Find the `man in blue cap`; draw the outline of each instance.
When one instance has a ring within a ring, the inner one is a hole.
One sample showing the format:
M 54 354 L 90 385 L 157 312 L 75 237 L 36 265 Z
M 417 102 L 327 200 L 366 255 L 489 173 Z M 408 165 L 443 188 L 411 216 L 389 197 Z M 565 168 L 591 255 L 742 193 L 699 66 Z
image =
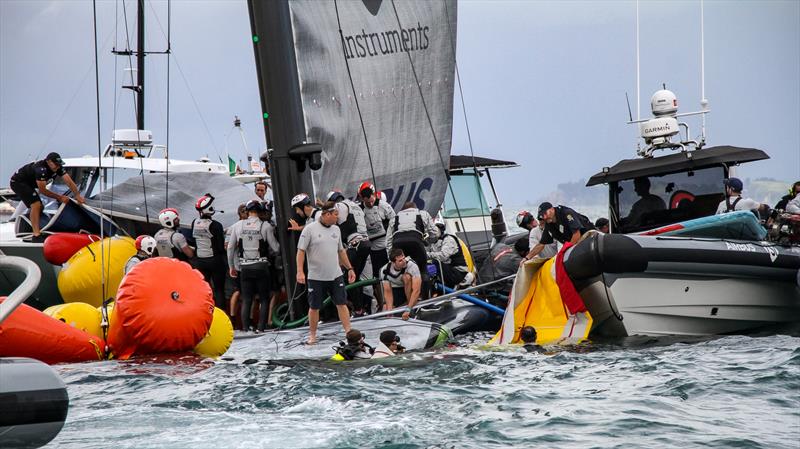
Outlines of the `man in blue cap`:
M 59 194 L 48 189 L 47 184 L 59 175 L 74 194 L 76 200 L 82 205 L 85 201 L 74 182 L 63 168 L 64 162 L 58 153 L 50 152 L 44 160 L 32 162 L 18 169 L 12 176 L 10 180 L 10 187 L 30 210 L 30 220 L 32 228 L 33 239 L 39 239 L 41 234 L 39 223 L 43 207 L 39 194 L 53 198 L 63 203 L 67 203 L 70 199 L 65 195 Z
M 529 260 L 538 255 L 549 245 L 557 241 L 564 243 L 568 242 L 575 244 L 579 241 L 581 236 L 590 230 L 595 230 L 594 226 L 587 217 L 565 206 L 554 206 L 548 202 L 544 202 L 540 204 L 538 211 L 538 218 L 545 223 L 541 238 L 538 244 L 531 248 L 524 260 Z
M 719 214 L 742 210 L 748 210 L 759 209 L 760 205 L 761 204 L 749 198 L 742 198 L 743 183 L 739 178 L 731 177 L 724 181 L 726 192 L 725 200 L 720 203 L 716 213 Z

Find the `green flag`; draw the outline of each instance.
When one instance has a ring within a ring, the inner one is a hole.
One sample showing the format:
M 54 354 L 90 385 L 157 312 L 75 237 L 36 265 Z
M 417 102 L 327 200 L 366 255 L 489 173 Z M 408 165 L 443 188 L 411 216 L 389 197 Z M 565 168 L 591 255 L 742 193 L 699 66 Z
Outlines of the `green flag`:
M 236 173 L 236 165 L 237 167 L 235 160 L 230 157 L 230 155 L 228 155 L 229 174 L 232 176 Z

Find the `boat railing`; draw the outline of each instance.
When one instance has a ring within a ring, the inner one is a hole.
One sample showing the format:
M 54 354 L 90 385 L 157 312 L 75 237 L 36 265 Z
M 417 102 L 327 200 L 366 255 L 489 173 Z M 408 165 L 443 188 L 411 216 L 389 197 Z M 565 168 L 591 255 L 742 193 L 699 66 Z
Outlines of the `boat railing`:
M 7 269 L 19 270 L 25 274 L 25 278 L 21 284 L 9 294 L 5 301 L 0 304 L 0 324 L 21 304 L 37 289 L 41 279 L 41 272 L 37 264 L 30 260 L 22 257 L 10 256 L 0 256 L 0 270 Z

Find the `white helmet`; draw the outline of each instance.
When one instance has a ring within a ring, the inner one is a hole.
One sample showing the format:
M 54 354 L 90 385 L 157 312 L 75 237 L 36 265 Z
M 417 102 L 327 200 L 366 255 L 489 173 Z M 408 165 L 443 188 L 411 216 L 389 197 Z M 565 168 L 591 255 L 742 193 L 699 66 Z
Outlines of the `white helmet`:
M 212 215 L 216 212 L 212 205 L 215 198 L 209 193 L 207 193 L 200 197 L 196 202 L 195 209 L 202 215 Z
M 137 251 L 141 251 L 145 253 L 151 257 L 157 245 L 156 240 L 152 237 L 147 235 L 143 235 L 136 238 L 135 245 Z
M 311 205 L 312 202 L 308 195 L 304 193 L 301 193 L 294 196 L 291 201 L 291 208 L 302 208 L 307 205 Z
M 163 227 L 170 228 L 174 228 L 178 226 L 179 220 L 179 215 L 177 210 L 173 208 L 167 208 L 162 210 L 159 214 L 158 218 L 160 223 Z

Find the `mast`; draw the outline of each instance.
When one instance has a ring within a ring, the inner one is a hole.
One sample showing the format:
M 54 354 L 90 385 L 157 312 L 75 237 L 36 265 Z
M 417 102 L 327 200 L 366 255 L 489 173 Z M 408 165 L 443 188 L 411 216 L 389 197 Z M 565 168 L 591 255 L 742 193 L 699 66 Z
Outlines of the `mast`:
M 306 137 L 290 14 L 288 0 L 263 1 L 248 0 L 248 4 L 265 132 L 268 148 L 271 148 L 270 161 L 278 238 L 284 266 L 285 283 L 289 297 L 294 298 L 294 292 L 296 272 L 295 268 L 296 242 L 288 230 L 288 219 L 295 215 L 289 201 L 296 193 L 305 192 L 313 197 L 310 171 L 302 169 L 297 156 L 293 157 L 292 149 L 305 144 Z M 295 302 L 291 311 L 293 316 L 300 312 L 300 305 Z
M 145 130 L 145 124 L 144 119 L 145 113 L 144 109 L 145 105 L 145 40 L 145 23 L 144 0 L 137 0 L 137 83 L 138 87 L 137 106 L 137 130 Z

